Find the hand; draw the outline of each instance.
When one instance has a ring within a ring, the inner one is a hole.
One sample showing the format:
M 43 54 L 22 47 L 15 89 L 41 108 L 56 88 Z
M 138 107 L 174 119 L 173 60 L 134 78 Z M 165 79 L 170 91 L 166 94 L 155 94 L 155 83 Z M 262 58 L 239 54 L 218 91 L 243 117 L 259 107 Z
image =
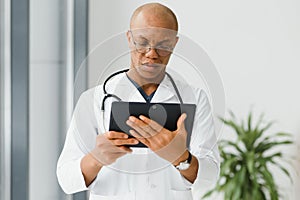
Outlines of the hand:
M 117 160 L 120 157 L 128 153 L 131 153 L 132 151 L 129 147 L 123 146 L 125 145 L 129 145 L 138 144 L 139 141 L 133 138 L 129 139 L 127 134 L 120 132 L 110 131 L 106 133 L 98 135 L 96 139 L 96 147 L 92 150 L 91 155 L 103 166 L 111 164 Z
M 186 118 L 186 114 L 182 114 L 177 121 L 177 129 L 174 131 L 170 131 L 166 129 L 156 122 L 144 116 L 139 116 L 139 119 L 130 115 L 129 119 L 125 122 L 134 130 L 130 130 L 130 133 L 138 140 L 144 144 L 161 157 L 167 160 L 172 163 L 176 162 L 184 153 L 187 149 L 186 144 L 187 132 L 184 125 L 184 122 Z

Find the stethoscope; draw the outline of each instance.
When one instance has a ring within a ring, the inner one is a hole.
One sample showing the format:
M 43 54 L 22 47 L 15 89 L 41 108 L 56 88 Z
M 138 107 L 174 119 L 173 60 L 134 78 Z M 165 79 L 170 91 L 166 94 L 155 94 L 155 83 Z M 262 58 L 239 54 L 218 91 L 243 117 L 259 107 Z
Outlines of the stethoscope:
M 101 109 L 102 115 L 103 127 L 105 130 L 104 120 L 105 102 L 108 98 L 114 98 L 119 101 L 122 101 L 122 99 L 116 95 L 114 94 L 108 93 L 106 89 L 106 85 L 109 80 L 119 74 L 128 72 L 129 70 L 130 69 L 125 69 L 116 72 L 107 77 L 103 84 L 103 90 L 104 96 L 102 100 Z M 176 93 L 177 97 L 180 102 L 180 104 L 183 104 L 183 101 L 178 89 L 173 79 L 169 73 L 165 72 L 165 73 L 168 77 L 169 78 L 174 89 Z
M 114 98 L 118 100 L 118 101 L 122 101 L 122 99 L 116 95 L 114 94 L 108 93 L 106 90 L 106 85 L 109 80 L 115 76 L 119 74 L 124 73 L 129 71 L 129 69 L 125 69 L 116 72 L 112 74 L 104 81 L 103 85 L 103 89 L 104 97 L 102 101 L 101 107 L 101 111 L 104 112 L 105 108 L 105 101 L 109 98 Z M 183 101 L 180 94 L 178 89 L 173 79 L 169 73 L 165 72 L 165 73 L 168 77 L 170 80 L 178 98 L 180 102 L 180 104 L 183 104 Z

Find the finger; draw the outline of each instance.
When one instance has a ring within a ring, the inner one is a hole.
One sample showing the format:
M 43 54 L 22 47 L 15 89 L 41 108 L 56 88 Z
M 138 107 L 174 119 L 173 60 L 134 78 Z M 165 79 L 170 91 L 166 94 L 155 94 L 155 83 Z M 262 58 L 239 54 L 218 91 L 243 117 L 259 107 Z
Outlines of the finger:
M 131 117 L 130 115 L 129 120 L 134 123 L 141 128 L 146 132 L 150 134 L 154 132 L 156 131 L 150 127 L 152 126 L 148 126 L 150 125 L 137 118 L 132 116 Z
M 138 140 L 143 139 L 141 138 L 145 138 L 143 136 L 136 131 L 131 129 L 130 131 L 129 129 L 129 132 L 132 136 Z
M 160 132 L 164 127 L 160 125 L 160 124 L 155 121 L 148 118 L 142 115 L 140 115 L 139 118 L 144 122 L 150 126 L 151 128 L 157 132 Z
M 128 131 L 130 132 L 130 134 L 140 141 L 142 143 L 149 147 L 150 142 L 147 140 L 147 138 L 142 137 L 139 133 L 133 130 Z
M 128 147 L 125 146 L 122 146 L 118 147 L 118 148 L 128 153 L 131 153 L 132 151 L 133 150 Z
M 131 145 L 138 144 L 139 141 L 138 140 L 134 138 L 129 138 L 131 139 L 118 139 L 110 140 L 111 142 L 112 143 L 117 146 L 126 145 Z
M 128 135 L 126 133 L 113 131 L 110 131 L 108 132 L 104 135 L 108 138 L 106 139 L 119 139 L 124 138 L 124 139 L 128 138 Z
M 177 121 L 177 129 L 184 129 L 185 127 L 184 122 L 187 116 L 184 112 L 179 118 Z
M 126 122 L 126 124 L 138 132 L 142 137 L 147 138 L 153 136 L 151 135 L 156 133 L 151 127 L 150 127 L 140 120 L 135 118 L 134 120 L 131 116 L 129 121 L 128 119 Z M 152 131 L 152 134 L 151 133 Z

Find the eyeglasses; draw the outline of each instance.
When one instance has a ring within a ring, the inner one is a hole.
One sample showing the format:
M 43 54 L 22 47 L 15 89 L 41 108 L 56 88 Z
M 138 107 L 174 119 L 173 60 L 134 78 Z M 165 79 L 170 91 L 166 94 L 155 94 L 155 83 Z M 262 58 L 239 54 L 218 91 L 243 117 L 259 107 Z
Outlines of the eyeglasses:
M 130 32 L 132 37 L 133 43 L 134 44 L 137 51 L 137 52 L 142 53 L 148 53 L 152 48 L 155 49 L 156 53 L 160 56 L 165 57 L 163 56 L 167 56 L 171 54 L 174 48 L 170 46 L 160 45 L 151 46 L 148 42 L 139 43 L 135 41 L 131 30 Z

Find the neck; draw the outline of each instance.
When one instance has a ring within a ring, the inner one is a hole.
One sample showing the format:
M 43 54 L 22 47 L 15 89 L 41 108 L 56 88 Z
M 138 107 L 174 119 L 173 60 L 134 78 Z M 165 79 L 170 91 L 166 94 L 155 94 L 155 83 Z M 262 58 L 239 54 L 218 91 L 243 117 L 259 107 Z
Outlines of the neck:
M 142 85 L 141 87 L 148 96 L 152 94 L 158 87 L 158 84 L 145 84 L 147 85 Z
M 163 72 L 159 77 L 158 77 L 151 79 L 146 79 L 142 77 L 137 74 L 136 75 L 136 70 L 129 70 L 127 73 L 127 75 L 141 87 L 147 95 L 149 95 L 153 93 L 156 90 L 163 79 L 165 75 Z

